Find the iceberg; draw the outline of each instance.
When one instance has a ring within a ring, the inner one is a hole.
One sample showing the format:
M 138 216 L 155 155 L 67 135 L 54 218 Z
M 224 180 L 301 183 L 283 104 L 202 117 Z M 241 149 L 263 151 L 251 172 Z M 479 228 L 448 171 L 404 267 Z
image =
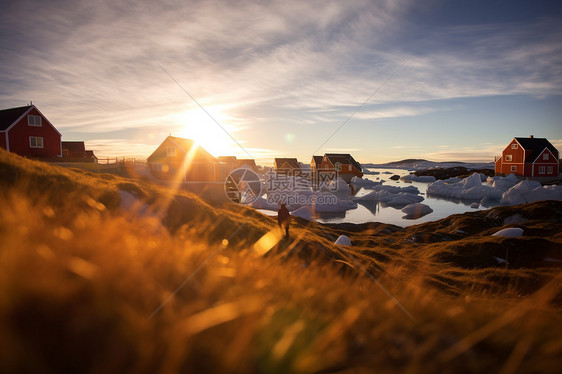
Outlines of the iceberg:
M 418 203 L 414 203 L 408 205 L 401 210 L 402 212 L 406 214 L 403 218 L 410 219 L 416 219 L 426 215 L 433 212 L 432 208 L 425 204 Z
M 406 182 L 413 182 L 411 181 L 418 182 L 430 183 L 436 181 L 436 178 L 433 176 L 417 176 L 413 174 L 409 174 L 411 175 L 406 175 L 401 177 L 400 179 Z

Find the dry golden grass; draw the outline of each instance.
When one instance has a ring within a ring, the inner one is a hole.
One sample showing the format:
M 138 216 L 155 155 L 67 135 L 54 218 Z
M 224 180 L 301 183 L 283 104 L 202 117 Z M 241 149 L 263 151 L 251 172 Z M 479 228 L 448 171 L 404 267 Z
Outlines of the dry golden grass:
M 290 240 L 277 242 L 275 221 L 242 206 L 212 207 L 189 193 L 174 191 L 145 182 L 54 167 L 22 159 L 0 150 L 0 372 L 238 372 L 242 373 L 333 372 L 558 372 L 562 350 L 561 286 L 559 268 L 504 268 L 496 266 L 463 266 L 467 256 L 459 256 L 457 247 L 469 252 L 470 241 L 482 252 L 488 243 L 510 243 L 484 235 L 443 242 L 413 243 L 407 239 L 417 232 L 447 232 L 452 236 L 460 222 L 401 230 L 381 225 L 354 232 L 297 221 Z M 130 191 L 152 208 L 152 215 L 143 217 L 121 209 L 119 190 Z M 333 237 L 345 232 L 358 245 L 346 249 L 332 246 Z M 549 243 L 560 243 L 560 238 L 550 239 Z M 382 290 L 387 290 L 400 306 Z

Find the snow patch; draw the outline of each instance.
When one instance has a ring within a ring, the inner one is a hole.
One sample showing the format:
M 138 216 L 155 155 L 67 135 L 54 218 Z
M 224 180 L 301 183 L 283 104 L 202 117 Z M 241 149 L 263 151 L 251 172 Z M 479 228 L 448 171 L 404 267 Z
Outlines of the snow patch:
M 270 202 L 266 199 L 262 197 L 258 197 L 258 198 L 248 205 L 256 209 L 274 210 L 278 210 L 280 207 L 280 205 L 272 202 Z
M 501 264 L 504 263 L 509 264 L 506 260 L 495 256 L 491 256 L 499 263 L 497 264 Z
M 340 235 L 334 243 L 336 245 L 347 246 L 351 246 L 352 244 L 350 238 L 345 235 Z
M 523 235 L 523 229 L 519 228 L 506 228 L 495 233 L 491 236 L 508 237 L 519 237 Z
M 304 206 L 291 212 L 291 215 L 294 216 L 302 218 L 311 221 L 309 220 L 314 220 L 314 215 L 312 212 L 311 207 L 307 206 Z

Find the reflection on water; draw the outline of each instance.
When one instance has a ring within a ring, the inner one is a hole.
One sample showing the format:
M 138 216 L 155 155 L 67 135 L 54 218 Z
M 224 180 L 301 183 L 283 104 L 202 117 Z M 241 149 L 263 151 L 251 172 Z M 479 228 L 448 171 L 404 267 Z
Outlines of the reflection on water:
M 385 180 L 384 185 L 390 185 L 400 187 L 404 187 L 412 185 L 418 188 L 424 198 L 423 204 L 430 206 L 433 210 L 433 212 L 416 219 L 404 219 L 405 215 L 400 209 L 387 206 L 385 204 L 374 201 L 363 201 L 359 203 L 357 209 L 347 211 L 344 218 L 322 218 L 317 221 L 327 223 L 332 223 L 349 222 L 353 223 L 380 222 L 392 224 L 404 227 L 441 219 L 449 216 L 453 214 L 458 214 L 490 208 L 479 205 L 478 207 L 470 207 L 476 202 L 466 200 L 450 199 L 434 196 L 427 196 L 426 191 L 429 183 L 394 181 L 388 178 L 393 175 L 408 175 L 409 171 L 398 169 L 375 169 L 374 171 L 381 173 L 376 175 L 366 175 L 363 177 L 374 181 Z M 357 191 L 356 196 L 362 196 L 368 194 L 371 190 L 361 189 Z
M 358 203 L 367 209 L 374 215 L 376 215 L 379 211 L 381 203 L 377 201 L 371 200 L 367 200 L 363 201 L 358 201 Z

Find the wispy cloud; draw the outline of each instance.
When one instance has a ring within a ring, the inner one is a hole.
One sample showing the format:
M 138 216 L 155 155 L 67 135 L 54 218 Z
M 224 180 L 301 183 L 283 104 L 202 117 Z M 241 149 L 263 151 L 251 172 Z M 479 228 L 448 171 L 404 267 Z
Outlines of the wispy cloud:
M 469 25 L 431 29 L 413 22 L 411 8 L 413 1 L 327 1 L 215 2 L 170 0 L 165 2 L 143 1 L 105 1 L 87 2 L 60 0 L 51 2 L 28 1 L 14 2 L 5 8 L 0 16 L 0 33 L 5 49 L 0 56 L 0 103 L 2 107 L 22 105 L 32 99 L 63 132 L 100 140 L 115 131 L 129 131 L 133 140 L 150 145 L 159 140 L 142 138 L 143 131 L 157 137 L 182 125 L 173 116 L 197 107 L 152 59 L 151 54 L 205 107 L 222 107 L 228 124 L 240 142 L 248 141 L 246 128 L 262 135 L 259 143 L 244 144 L 255 149 L 264 148 L 263 157 L 271 150 L 279 148 L 269 136 L 275 126 L 284 128 L 280 132 L 298 132 L 302 127 L 339 123 L 381 85 L 398 66 L 408 61 L 379 93 L 355 116 L 356 120 L 386 119 L 424 115 L 445 109 L 424 102 L 455 98 L 521 94 L 539 97 L 562 94 L 562 25 L 550 19 L 488 25 Z M 126 142 L 109 142 L 113 149 L 127 148 Z M 137 148 L 132 144 L 127 147 L 134 153 Z
M 356 151 L 360 151 L 363 149 L 359 148 L 328 148 L 327 147 L 326 152 L 330 152 L 343 153 L 343 152 L 347 153 Z

